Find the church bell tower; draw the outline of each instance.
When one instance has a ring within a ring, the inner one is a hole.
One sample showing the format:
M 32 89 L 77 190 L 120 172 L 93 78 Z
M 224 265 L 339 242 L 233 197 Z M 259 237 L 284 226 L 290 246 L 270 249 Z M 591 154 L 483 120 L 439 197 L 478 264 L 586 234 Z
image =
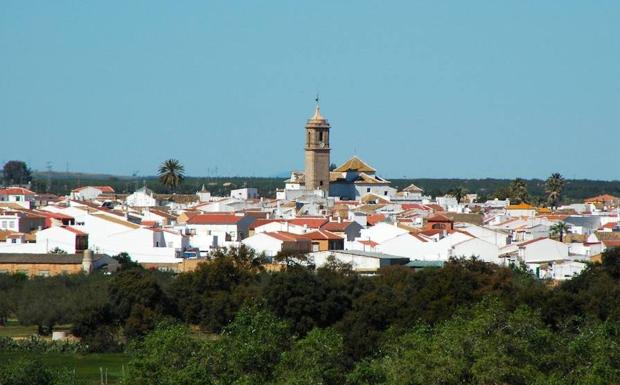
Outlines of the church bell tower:
M 305 152 L 305 188 L 308 190 L 314 190 L 318 189 L 325 192 L 325 197 L 329 195 L 330 163 L 330 156 L 329 135 L 330 125 L 326 119 L 321 116 L 320 109 L 317 96 L 317 103 L 314 115 L 307 121 L 305 128 L 306 133 Z

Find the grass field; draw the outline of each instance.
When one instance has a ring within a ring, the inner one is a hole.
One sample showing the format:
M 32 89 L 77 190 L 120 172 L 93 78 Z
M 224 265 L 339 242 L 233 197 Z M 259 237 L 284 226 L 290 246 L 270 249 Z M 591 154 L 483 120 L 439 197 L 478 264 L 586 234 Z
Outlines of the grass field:
M 37 354 L 29 353 L 16 353 L 0 352 L 0 362 L 5 362 L 10 360 L 22 358 L 37 359 L 51 369 L 67 368 L 71 370 L 75 370 L 78 378 L 85 380 L 88 384 L 96 385 L 100 384 L 100 368 L 107 369 L 108 377 L 108 384 L 118 384 L 122 375 L 123 367 L 129 359 L 129 355 L 112 353 L 100 354 L 88 354 L 82 355 L 76 354 L 54 353 Z

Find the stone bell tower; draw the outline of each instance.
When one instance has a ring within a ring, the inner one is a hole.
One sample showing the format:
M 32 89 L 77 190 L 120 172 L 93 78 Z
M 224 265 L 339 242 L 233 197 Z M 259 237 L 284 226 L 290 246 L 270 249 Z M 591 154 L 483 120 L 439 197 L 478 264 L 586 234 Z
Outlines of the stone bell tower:
M 330 125 L 326 119 L 321 116 L 320 109 L 317 97 L 317 104 L 314 115 L 307 121 L 305 128 L 306 133 L 305 152 L 305 188 L 308 190 L 314 190 L 319 189 L 324 191 L 327 198 L 329 191 L 329 180 L 330 173 L 329 169 L 330 163 L 330 154 L 329 137 Z

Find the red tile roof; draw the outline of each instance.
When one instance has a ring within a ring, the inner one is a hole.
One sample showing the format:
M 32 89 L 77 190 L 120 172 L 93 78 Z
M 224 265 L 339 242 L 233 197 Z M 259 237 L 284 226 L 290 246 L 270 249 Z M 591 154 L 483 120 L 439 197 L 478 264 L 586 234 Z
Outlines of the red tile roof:
M 346 230 L 349 226 L 353 224 L 353 222 L 351 221 L 344 221 L 340 222 L 334 221 L 330 221 L 321 226 L 321 230 L 325 230 L 333 232 L 335 231 L 342 232 Z
M 306 226 L 312 228 L 318 229 L 323 225 L 328 222 L 328 219 L 323 217 L 298 217 L 293 219 L 288 220 L 289 223 L 300 226 Z
M 200 214 L 192 217 L 186 222 L 189 224 L 236 224 L 242 220 L 245 216 L 239 216 L 231 214 Z
M 18 187 L 8 187 L 10 188 L 0 189 L 0 195 L 34 195 L 36 194 L 32 191 L 24 188 Z
M 302 235 L 305 238 L 313 240 L 343 240 L 344 238 L 329 231 L 323 230 L 317 230 L 315 231 L 309 232 Z
M 250 224 L 249 229 L 253 230 L 260 226 L 268 224 L 274 222 L 284 222 L 287 220 L 281 219 L 261 219 L 259 218 Z
M 374 225 L 385 220 L 386 216 L 383 214 L 372 214 L 367 216 L 367 223 L 370 225 Z
M 603 240 L 602 243 L 608 248 L 620 247 L 620 240 Z
M 360 243 L 364 245 L 367 245 L 373 247 L 375 247 L 380 244 L 376 242 L 371 240 L 362 240 L 357 242 Z
M 72 192 L 77 192 L 81 191 L 86 188 L 91 187 L 97 189 L 103 193 L 113 193 L 115 192 L 113 188 L 110 186 L 82 186 L 72 190 Z
M 286 232 L 279 231 L 277 232 L 267 232 L 263 233 L 276 239 L 289 242 L 292 241 L 309 241 L 309 239 L 304 237 L 303 235 Z
M 401 205 L 402 209 L 406 211 L 409 210 L 415 210 L 432 211 L 432 208 L 422 204 L 414 203 L 406 203 Z
M 429 222 L 453 222 L 451 219 L 444 215 L 440 214 L 435 214 L 433 215 L 426 220 Z
M 437 212 L 442 212 L 444 211 L 443 207 L 437 204 L 427 204 L 429 205 L 425 205 L 430 208 L 434 211 Z

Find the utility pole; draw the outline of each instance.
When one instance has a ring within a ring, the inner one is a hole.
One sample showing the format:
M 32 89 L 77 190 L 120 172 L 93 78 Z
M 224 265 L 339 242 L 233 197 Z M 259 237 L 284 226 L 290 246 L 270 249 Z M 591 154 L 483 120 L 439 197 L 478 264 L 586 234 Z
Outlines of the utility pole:
M 51 191 L 52 183 L 52 163 L 51 161 L 47 161 L 46 163 L 47 175 L 47 179 L 46 192 L 50 192 Z

